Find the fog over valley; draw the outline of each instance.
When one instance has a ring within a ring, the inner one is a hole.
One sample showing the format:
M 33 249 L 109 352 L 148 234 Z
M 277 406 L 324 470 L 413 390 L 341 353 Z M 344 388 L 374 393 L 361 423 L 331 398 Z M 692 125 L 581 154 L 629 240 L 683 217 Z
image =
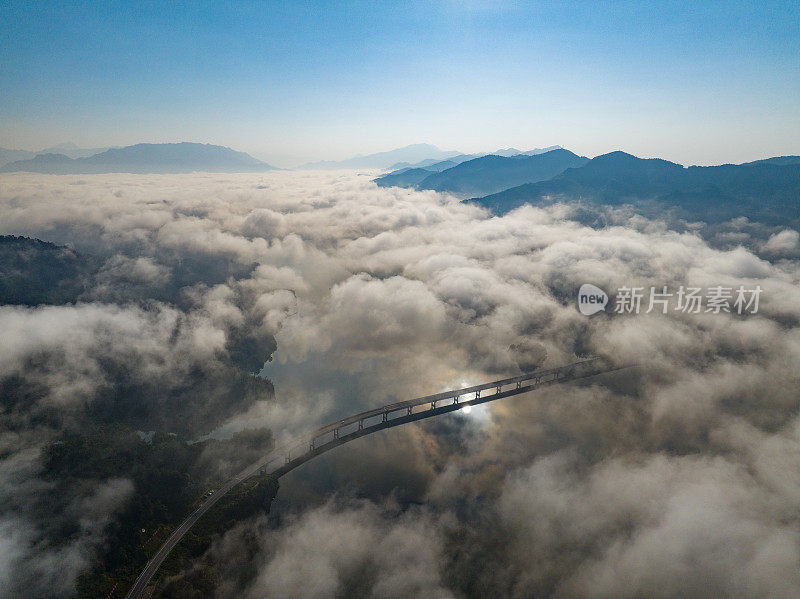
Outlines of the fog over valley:
M 0 599 L 798 599 L 800 590 L 800 3 L 781 0 L 753 2 L 405 2 L 67 2 L 0 1 L 0 434 Z
M 380 171 L 274 171 L 242 174 L 2 174 L 0 180 L 0 394 L 0 581 L 0 597 L 105 596 L 116 582 L 127 589 L 149 557 L 205 494 L 283 441 L 340 418 L 385 404 L 599 356 L 633 367 L 563 386 L 550 387 L 372 435 L 328 453 L 274 483 L 259 479 L 220 503 L 174 551 L 153 583 L 156 597 L 621 597 L 796 597 L 800 591 L 800 379 L 800 235 L 788 224 L 736 218 L 710 223 L 613 205 L 566 200 L 522 205 L 500 215 L 449 192 L 376 185 Z M 612 304 L 622 287 L 649 288 L 761 287 L 757 313 L 660 311 L 616 314 Z M 609 309 L 590 318 L 577 311 L 577 292 L 587 282 L 610 294 Z

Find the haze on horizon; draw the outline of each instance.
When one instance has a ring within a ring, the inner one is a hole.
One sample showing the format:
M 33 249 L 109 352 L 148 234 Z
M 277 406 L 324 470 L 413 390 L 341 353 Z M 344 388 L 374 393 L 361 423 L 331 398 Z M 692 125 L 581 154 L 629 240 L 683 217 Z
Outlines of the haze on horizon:
M 5 58 L 0 77 L 0 147 L 36 150 L 70 140 L 85 148 L 148 142 L 197 141 L 227 145 L 283 167 L 320 159 L 340 159 L 417 143 L 432 143 L 447 151 L 478 152 L 511 146 L 523 149 L 557 144 L 589 157 L 618 148 L 643 157 L 658 156 L 684 164 L 740 162 L 782 154 L 800 154 L 800 8 L 794 2 L 666 3 L 656 7 L 618 1 L 600 7 L 588 2 L 566 8 L 555 3 L 465 1 L 398 5 L 386 2 L 313 5 L 239 2 L 225 5 L 38 3 L 11 0 L 0 5 L 0 51 Z

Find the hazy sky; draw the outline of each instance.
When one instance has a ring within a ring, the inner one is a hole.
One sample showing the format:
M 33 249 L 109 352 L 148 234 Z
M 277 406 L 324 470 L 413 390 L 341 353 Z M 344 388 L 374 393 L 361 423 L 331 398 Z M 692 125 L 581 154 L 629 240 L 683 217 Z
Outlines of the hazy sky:
M 144 141 L 201 141 L 232 146 L 285 166 L 307 159 L 343 157 L 422 142 L 467 152 L 514 146 L 522 149 L 557 144 L 589 156 L 619 148 L 643 156 L 660 156 L 690 165 L 749 160 L 769 155 L 800 154 L 800 4 L 796 2 L 487 2 L 173 2 L 56 3 L 4 1 L 0 5 L 0 147 L 36 149 L 69 140 L 82 146 L 123 145 Z

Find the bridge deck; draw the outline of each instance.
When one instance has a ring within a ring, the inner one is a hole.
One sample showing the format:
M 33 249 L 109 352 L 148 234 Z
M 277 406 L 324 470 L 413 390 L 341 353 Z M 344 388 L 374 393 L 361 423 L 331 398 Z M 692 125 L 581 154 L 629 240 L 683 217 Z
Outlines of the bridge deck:
M 127 594 L 125 599 L 137 599 L 141 597 L 150 581 L 166 557 L 193 525 L 231 489 L 248 478 L 258 474 L 269 474 L 279 477 L 317 456 L 354 439 L 385 429 L 457 410 L 469 405 L 476 405 L 534 390 L 543 386 L 567 382 L 617 370 L 625 367 L 610 367 L 600 358 L 591 358 L 557 368 L 529 373 L 492 382 L 390 404 L 333 422 L 271 451 L 266 458 L 248 467 L 227 481 L 212 495 L 207 498 L 178 526 L 150 560 Z M 343 429 L 357 423 L 357 428 L 341 434 Z M 482 396 L 480 392 L 494 388 L 494 393 Z M 426 405 L 427 409 L 415 412 L 413 408 Z M 378 416 L 382 419 L 375 423 L 366 422 Z M 404 409 L 405 415 L 389 417 Z M 447 400 L 451 401 L 444 405 L 436 405 Z M 502 390 L 509 385 L 515 385 L 510 389 Z M 332 432 L 332 438 L 325 437 Z

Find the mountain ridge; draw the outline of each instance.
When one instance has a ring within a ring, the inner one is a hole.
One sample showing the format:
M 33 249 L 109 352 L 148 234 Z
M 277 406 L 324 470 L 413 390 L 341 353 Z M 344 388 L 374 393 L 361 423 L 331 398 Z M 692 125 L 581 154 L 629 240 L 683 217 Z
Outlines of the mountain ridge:
M 443 160 L 461 154 L 456 151 L 444 151 L 431 144 L 412 144 L 401 148 L 360 156 L 356 156 L 343 160 L 328 160 L 312 162 L 301 165 L 298 169 L 338 169 L 367 168 L 385 169 L 394 164 L 424 161 L 429 159 L 434 161 Z
M 247 154 L 224 146 L 186 142 L 179 143 L 157 144 L 144 143 L 118 148 L 112 148 L 91 156 L 73 159 L 63 154 L 39 154 L 30 159 L 12 162 L 0 168 L 0 172 L 32 172 L 48 174 L 97 174 L 121 172 L 132 173 L 185 173 L 201 171 L 214 172 L 265 172 L 276 168 Z
M 553 150 L 562 149 L 562 146 L 556 145 L 543 148 L 535 148 L 530 150 L 524 151 L 513 148 L 499 149 L 492 152 L 487 152 L 471 154 L 458 154 L 443 162 L 451 161 L 453 166 L 473 159 L 491 155 L 510 157 L 518 155 L 525 155 L 530 156 L 545 153 Z M 391 172 L 388 174 L 396 174 L 395 171 L 405 168 L 427 168 L 438 171 L 445 170 L 442 168 L 437 168 L 438 163 L 432 159 L 426 159 L 416 163 L 409 163 L 405 162 L 397 163 L 388 167 Z
M 61 154 L 73 158 L 87 157 L 110 149 L 110 147 L 92 148 L 82 148 L 71 142 L 66 142 L 54 146 L 35 151 L 10 149 L 8 148 L 0 147 L 0 167 L 15 161 L 30 160 L 41 154 Z
M 566 149 L 557 149 L 531 155 L 519 154 L 511 156 L 487 155 L 465 161 L 436 173 L 424 168 L 403 169 L 375 179 L 377 185 L 383 187 L 397 186 L 451 193 L 466 197 L 470 195 L 492 193 L 527 182 L 535 182 L 551 178 L 568 168 L 585 164 L 589 159 L 575 154 Z
M 557 149 L 543 153 L 531 155 L 520 154 L 511 156 L 489 155 L 464 162 L 444 171 L 429 175 L 416 186 L 421 190 L 445 191 L 458 194 L 491 193 L 517 185 L 549 179 L 569 168 L 583 165 L 588 162 L 588 158 L 579 156 L 568 150 Z
M 525 204 L 544 205 L 560 201 L 578 200 L 594 204 L 617 206 L 626 204 L 656 206 L 661 210 L 674 209 L 689 219 L 717 221 L 743 216 L 764 222 L 779 222 L 788 219 L 800 220 L 800 160 L 795 157 L 777 157 L 740 165 L 696 166 L 687 167 L 661 159 L 644 159 L 617 151 L 595 157 L 581 167 L 568 169 L 549 180 L 515 186 L 496 193 L 466 200 L 486 207 L 497 214 L 504 214 Z

